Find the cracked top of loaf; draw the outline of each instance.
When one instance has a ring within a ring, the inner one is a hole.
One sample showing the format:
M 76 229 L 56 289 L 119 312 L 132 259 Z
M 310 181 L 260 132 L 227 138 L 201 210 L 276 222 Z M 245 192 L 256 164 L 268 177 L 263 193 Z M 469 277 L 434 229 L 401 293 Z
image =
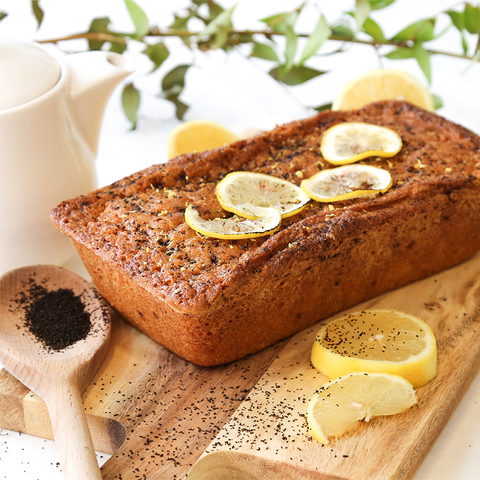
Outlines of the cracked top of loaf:
M 331 239 L 341 242 L 342 233 L 356 216 L 367 215 L 376 216 L 386 206 L 427 198 L 432 189 L 443 190 L 446 194 L 460 188 L 480 189 L 480 138 L 471 132 L 436 115 L 401 101 L 387 101 L 372 104 L 358 111 L 326 111 L 314 117 L 278 127 L 272 131 L 212 151 L 178 156 L 165 164 L 156 165 L 89 194 L 62 202 L 52 211 L 51 219 L 59 230 L 90 249 L 103 260 L 114 264 L 123 272 L 180 311 L 199 311 L 221 301 L 224 292 L 241 282 L 247 272 L 254 272 L 280 252 L 289 249 L 299 251 L 308 249 L 311 243 L 327 242 Z M 403 148 L 394 158 L 371 157 L 361 162 L 389 170 L 393 178 L 393 186 L 388 192 L 372 199 L 358 198 L 329 205 L 312 201 L 298 214 L 282 220 L 280 230 L 270 237 L 240 240 L 223 240 L 201 236 L 187 226 L 184 219 L 185 205 L 193 205 L 204 219 L 231 216 L 219 206 L 215 193 L 216 185 L 228 172 L 240 170 L 258 172 L 277 176 L 297 184 L 321 170 L 335 167 L 324 160 L 320 152 L 321 137 L 325 130 L 340 122 L 364 122 L 388 127 L 396 131 L 403 140 Z

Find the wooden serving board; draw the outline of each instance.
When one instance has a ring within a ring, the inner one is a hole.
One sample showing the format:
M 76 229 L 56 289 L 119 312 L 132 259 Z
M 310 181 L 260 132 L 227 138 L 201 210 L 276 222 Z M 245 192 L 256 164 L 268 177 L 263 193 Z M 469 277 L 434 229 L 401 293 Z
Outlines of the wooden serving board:
M 107 358 L 85 395 L 85 405 L 96 449 L 114 454 L 102 468 L 103 479 L 182 479 L 189 471 L 188 480 L 243 479 L 255 480 L 310 479 L 378 480 L 411 478 L 457 405 L 480 367 L 480 254 L 472 260 L 440 274 L 386 294 L 354 308 L 393 308 L 417 315 L 429 323 L 437 337 L 439 368 L 437 378 L 417 391 L 419 403 L 401 415 L 377 418 L 324 446 L 309 438 L 305 422 L 306 401 L 326 378 L 311 367 L 309 360 L 311 347 L 318 325 L 255 355 L 225 366 L 210 368 L 198 367 L 180 359 L 115 316 L 112 344 Z M 42 401 L 6 372 L 0 371 L 0 427 L 52 438 L 47 411 Z

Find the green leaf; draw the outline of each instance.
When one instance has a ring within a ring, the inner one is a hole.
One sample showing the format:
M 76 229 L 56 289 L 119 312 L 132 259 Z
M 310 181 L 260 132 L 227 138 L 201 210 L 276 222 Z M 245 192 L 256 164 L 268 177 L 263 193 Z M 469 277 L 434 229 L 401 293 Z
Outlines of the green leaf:
M 411 50 L 415 59 L 416 59 L 420 67 L 425 75 L 427 79 L 429 84 L 431 84 L 431 70 L 430 55 L 424 48 L 422 44 L 418 42 L 419 43 L 415 43 Z
M 301 84 L 306 82 L 316 77 L 327 72 L 321 71 L 308 67 L 304 66 L 293 66 L 291 69 L 287 70 L 284 65 L 280 65 L 282 66 L 276 67 L 269 72 L 272 77 L 281 82 L 287 85 L 292 86 Z
M 166 99 L 174 104 L 176 109 L 176 116 L 179 120 L 183 120 L 183 118 L 185 114 L 189 107 L 181 101 L 179 100 L 178 96 L 167 96 Z
M 137 116 L 138 110 L 140 103 L 140 94 L 138 90 L 137 90 L 131 82 L 124 87 L 122 95 L 122 102 L 123 108 L 127 118 L 132 124 L 132 130 L 136 129 L 137 125 Z
M 41 7 L 40 6 L 40 0 L 32 0 L 31 4 L 34 15 L 37 21 L 37 30 L 41 25 L 44 17 L 44 13 Z
M 367 19 L 372 9 L 371 5 L 369 0 L 356 0 L 356 8 L 355 12 L 356 30 L 357 32 L 361 31 L 366 19 Z
M 183 89 L 185 85 L 185 76 L 187 72 L 191 65 L 179 65 L 166 74 L 162 81 L 162 89 L 165 95 L 176 95 L 178 96 Z
M 136 33 L 135 38 L 140 39 L 144 37 L 148 33 L 149 29 L 149 21 L 147 16 L 143 9 L 136 3 L 132 0 L 124 0 L 128 11 L 135 28 Z
M 208 3 L 209 13 L 209 20 L 211 21 L 213 20 L 221 14 L 224 10 L 225 9 L 213 1 L 210 1 L 206 3 Z
M 433 18 L 431 19 L 426 19 L 418 21 L 408 26 L 393 37 L 392 40 L 399 41 L 413 41 L 424 42 L 433 40 L 435 37 L 434 33 L 435 19 Z
M 110 33 L 109 26 L 111 20 L 107 17 L 103 17 L 101 18 L 97 18 L 93 19 L 90 25 L 88 32 L 91 33 Z M 89 50 L 101 50 L 102 46 L 104 45 L 105 41 L 99 40 L 88 40 Z
M 312 33 L 308 38 L 307 42 L 304 47 L 299 61 L 299 65 L 303 64 L 306 60 L 310 58 L 317 53 L 317 52 L 322 46 L 325 40 L 329 38 L 331 31 L 324 15 L 322 14 L 319 19 Z
M 0 11 L 0 21 L 4 19 L 4 18 L 8 16 L 8 14 L 6 12 L 2 11 Z
M 431 72 L 430 55 L 420 42 L 416 42 L 411 48 L 406 48 L 400 47 L 387 54 L 386 57 L 393 60 L 401 60 L 406 59 L 415 58 L 426 77 L 430 85 L 431 82 Z
M 153 45 L 148 45 L 146 49 L 142 52 L 153 62 L 154 66 L 152 72 L 158 69 L 162 64 L 169 56 L 169 52 L 167 48 L 163 42 L 158 43 Z
M 383 32 L 381 28 L 373 19 L 369 18 L 367 18 L 364 23 L 363 26 L 363 30 L 365 33 L 373 38 L 373 40 L 377 41 L 381 43 L 385 41 L 385 37 Z
M 278 56 L 275 50 L 271 45 L 254 42 L 253 50 L 250 56 L 259 58 L 271 61 L 279 62 Z
M 468 44 L 464 34 L 465 28 L 465 17 L 464 12 L 459 12 L 452 10 L 446 12 L 450 16 L 452 23 L 455 27 L 460 33 L 461 37 L 462 49 L 465 55 L 468 51 Z
M 291 12 L 287 12 L 274 15 L 260 20 L 261 21 L 269 26 L 273 30 L 277 32 L 284 33 L 288 27 L 293 28 L 297 19 L 299 11 L 303 6 L 303 5 L 298 9 Z
M 318 111 L 316 112 L 321 112 L 329 110 L 331 110 L 332 106 L 332 103 L 328 103 L 317 107 L 314 107 L 314 110 Z
M 286 64 L 285 66 L 288 71 L 293 66 L 294 60 L 295 55 L 297 48 L 298 35 L 293 31 L 293 27 L 288 26 L 285 31 L 286 41 L 285 58 Z
M 229 9 L 221 12 L 218 16 L 207 25 L 203 31 L 199 33 L 197 37 L 197 41 L 201 41 L 205 39 L 205 37 L 216 37 L 212 46 L 214 48 L 220 48 L 224 46 L 226 42 L 228 35 L 228 30 L 232 29 L 232 25 L 231 18 L 234 10 L 236 6 L 234 6 Z
M 382 9 L 389 6 L 394 3 L 395 0 L 369 0 L 370 5 L 372 9 L 373 10 L 377 10 Z
M 453 10 L 445 12 L 450 16 L 450 17 L 454 26 L 461 32 L 463 32 L 465 25 L 464 16 L 464 12 L 458 12 Z
M 411 48 L 407 48 L 399 47 L 387 54 L 386 57 L 393 60 L 405 59 L 414 58 L 414 54 Z
M 432 94 L 432 97 L 434 101 L 434 106 L 435 110 L 437 110 L 442 107 L 443 107 L 443 103 L 442 99 L 438 95 Z
M 477 44 L 475 50 L 474 56 L 472 60 L 472 63 L 474 63 L 478 61 L 480 57 L 480 27 L 479 27 Z
M 171 30 L 182 30 L 186 28 L 188 22 L 192 17 L 192 15 L 184 16 L 186 17 L 181 17 L 176 14 L 175 14 L 173 23 L 169 26 L 170 31 Z
M 480 23 L 480 7 L 467 4 L 464 11 L 464 17 L 465 27 L 467 31 L 471 34 L 475 34 L 479 31 Z
M 332 27 L 332 34 L 338 36 L 343 37 L 347 39 L 352 39 L 354 38 L 354 34 L 353 32 L 348 26 L 344 25 L 338 25 L 334 27 Z
M 464 34 L 463 35 L 463 31 L 462 34 L 462 47 L 464 54 L 467 54 L 468 52 L 468 44 Z
M 127 49 L 127 44 L 123 42 L 116 42 L 112 41 L 111 44 L 110 51 L 113 52 L 121 54 Z M 117 33 L 116 35 L 121 38 L 124 36 Z

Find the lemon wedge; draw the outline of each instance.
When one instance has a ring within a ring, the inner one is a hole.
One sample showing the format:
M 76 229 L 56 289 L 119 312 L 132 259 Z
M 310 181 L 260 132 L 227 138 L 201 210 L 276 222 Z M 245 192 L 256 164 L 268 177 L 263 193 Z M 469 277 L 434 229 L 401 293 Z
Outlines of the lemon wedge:
M 405 378 L 416 388 L 423 386 L 435 377 L 437 370 L 437 350 L 435 337 L 430 327 L 422 320 L 412 315 L 394 310 L 383 310 L 379 309 L 352 313 L 334 320 L 322 326 L 317 335 L 312 349 L 311 358 L 312 364 L 329 378 L 333 378 L 354 372 L 377 372 L 397 374 Z
M 372 156 L 391 157 L 397 154 L 402 149 L 402 138 L 393 130 L 381 126 L 358 122 L 348 122 L 335 125 L 324 132 L 321 143 L 320 150 L 325 160 L 335 165 L 343 165 L 353 163 Z
M 394 69 L 376 69 L 359 76 L 348 83 L 343 87 L 336 97 L 332 105 L 332 110 L 347 110 L 358 109 L 370 103 L 385 100 L 405 100 L 426 110 L 433 111 L 435 107 L 433 97 L 425 86 L 413 76 L 403 71 Z
M 366 165 L 360 165 L 347 165 L 330 169 L 323 170 L 309 178 L 301 181 L 301 188 L 306 195 L 319 202 L 329 202 L 342 201 L 348 199 L 365 196 L 374 196 L 379 193 L 384 193 L 389 189 L 393 181 L 389 172 L 383 169 Z
M 251 207 L 256 214 L 257 218 L 253 219 L 247 219 L 236 216 L 228 218 L 216 218 L 212 220 L 206 220 L 202 219 L 197 211 L 193 207 L 188 206 L 185 212 L 185 221 L 191 228 L 205 236 L 223 239 L 242 239 L 258 237 L 272 234 L 279 228 L 281 221 L 281 215 L 279 211 L 273 208 Z
M 411 384 L 401 376 L 382 373 L 371 373 L 359 372 L 337 378 L 321 386 L 309 401 L 307 413 L 307 422 L 313 438 L 324 444 L 328 443 L 328 437 L 340 435 L 356 427 L 362 419 L 367 421 L 376 416 L 397 414 L 417 403 L 417 397 Z
M 203 120 L 194 120 L 185 122 L 172 130 L 169 136 L 167 145 L 168 157 L 172 158 L 178 155 L 187 153 L 200 152 L 223 146 L 233 142 L 239 139 L 237 135 L 218 123 L 213 121 Z
M 310 201 L 310 197 L 303 192 L 301 188 L 291 182 L 269 175 L 251 172 L 242 171 L 238 171 L 227 174 L 217 185 L 216 190 L 217 197 L 222 207 L 226 210 L 247 218 L 256 218 L 255 212 L 255 207 L 271 207 L 277 209 L 281 214 L 282 218 L 288 217 L 297 213 L 304 208 L 306 204 Z

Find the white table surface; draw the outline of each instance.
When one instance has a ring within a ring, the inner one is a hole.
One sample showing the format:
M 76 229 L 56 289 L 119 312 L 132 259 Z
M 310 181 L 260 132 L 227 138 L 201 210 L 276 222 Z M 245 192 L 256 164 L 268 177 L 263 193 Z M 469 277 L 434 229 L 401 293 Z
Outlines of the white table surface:
M 207 55 L 196 54 L 196 66 L 188 74 L 187 87 L 180 98 L 191 106 L 184 119 L 209 119 L 218 121 L 239 134 L 250 128 L 269 129 L 279 124 L 309 116 L 313 113 L 302 104 L 316 106 L 331 102 L 339 88 L 350 79 L 364 71 L 381 66 L 373 48 L 353 45 L 345 54 L 313 59 L 309 65 L 331 72 L 300 86 L 287 90 L 269 78 L 261 61 L 254 64 L 239 54 L 226 56 L 223 52 L 212 52 Z M 138 58 L 138 68 L 132 79 L 147 92 L 141 107 L 138 129 L 131 132 L 120 106 L 121 86 L 114 92 L 106 110 L 101 134 L 97 168 L 100 187 L 152 164 L 166 161 L 166 143 L 170 130 L 179 124 L 169 103 L 156 97 L 160 77 L 175 65 L 190 60 L 190 53 L 177 42 L 171 40 L 172 54 L 158 74 L 146 75 L 150 67 L 144 60 Z M 415 480 L 472 480 L 480 478 L 480 375 L 478 375 L 415 476 Z M 93 17 L 109 16 L 117 29 L 132 30 L 122 0 L 83 0 L 74 15 L 70 14 L 72 3 L 59 0 L 41 0 L 46 15 L 42 28 L 36 32 L 36 24 L 30 12 L 29 2 L 2 0 L 0 8 L 11 15 L 0 23 L 0 36 L 29 39 L 44 39 L 86 30 Z M 432 61 L 434 78 L 432 90 L 443 98 L 444 106 L 438 113 L 480 134 L 480 64 L 464 72 L 468 64 L 461 60 L 436 56 Z M 53 442 L 19 433 L 0 429 L 0 480 L 53 480 L 62 478 Z M 375 17 L 389 36 L 412 21 L 440 12 L 456 2 L 441 0 L 397 0 L 396 4 L 388 9 L 377 12 Z M 254 28 L 262 26 L 254 21 L 271 13 L 294 9 L 300 2 L 283 0 L 274 3 L 255 0 L 242 0 L 236 9 L 237 28 Z M 137 0 L 155 24 L 168 25 L 173 10 L 177 11 L 187 3 L 183 0 L 166 2 Z M 329 20 L 336 18 L 340 9 L 348 10 L 354 2 L 318 0 L 309 4 L 310 12 L 316 13 L 316 4 L 322 8 Z M 453 30 L 435 43 L 438 48 L 458 52 L 459 34 Z M 423 76 L 413 60 L 397 62 L 383 60 L 383 66 L 407 70 L 423 81 Z M 297 31 L 306 31 L 315 20 L 316 15 L 304 15 Z M 67 266 L 81 274 L 86 272 L 75 256 Z M 103 464 L 110 456 L 98 452 L 99 463 Z M 219 0 L 222 5 L 229 6 L 235 2 Z

